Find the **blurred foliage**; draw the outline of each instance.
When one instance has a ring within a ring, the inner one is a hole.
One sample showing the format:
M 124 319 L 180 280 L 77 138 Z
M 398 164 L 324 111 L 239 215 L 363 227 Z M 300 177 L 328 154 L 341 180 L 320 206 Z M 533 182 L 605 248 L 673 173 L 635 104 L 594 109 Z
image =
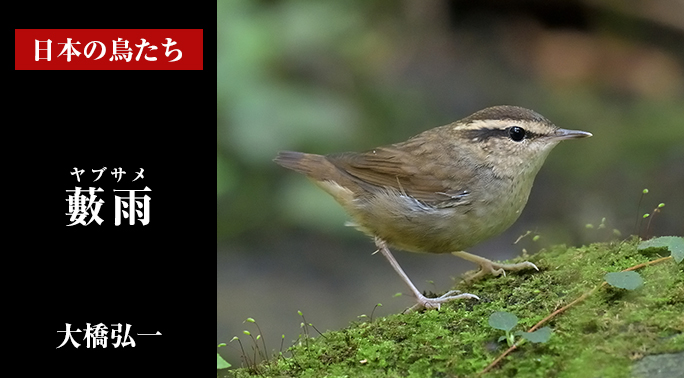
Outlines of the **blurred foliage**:
M 362 150 L 403 140 L 421 131 L 457 120 L 485 107 L 498 104 L 513 104 L 535 109 L 562 127 L 591 131 L 595 137 L 556 148 L 541 173 L 543 190 L 532 192 L 545 207 L 536 209 L 538 218 L 547 220 L 548 232 L 570 221 L 580 226 L 606 216 L 630 234 L 641 188 L 650 187 L 652 202 L 666 202 L 671 212 L 663 211 L 661 229 L 672 233 L 681 228 L 684 147 L 684 16 L 681 5 L 670 0 L 634 1 L 632 7 L 594 0 L 555 2 L 529 1 L 381 1 L 230 0 L 217 2 L 217 239 L 248 238 L 290 225 L 325 232 L 346 232 L 340 225 L 346 217 L 336 203 L 304 178 L 271 163 L 278 150 L 295 150 L 319 153 Z

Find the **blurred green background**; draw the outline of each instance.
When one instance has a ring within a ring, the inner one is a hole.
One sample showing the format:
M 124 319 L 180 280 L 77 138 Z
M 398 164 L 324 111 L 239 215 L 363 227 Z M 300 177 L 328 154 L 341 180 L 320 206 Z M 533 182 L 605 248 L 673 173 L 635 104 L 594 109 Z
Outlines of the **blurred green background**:
M 403 311 L 412 301 L 392 296 L 406 287 L 364 235 L 343 225 L 347 217 L 334 200 L 303 177 L 271 162 L 280 149 L 325 153 L 363 150 L 404 140 L 426 129 L 453 122 L 487 106 L 507 104 L 535 109 L 561 127 L 593 132 L 591 139 L 564 142 L 554 149 L 538 176 L 525 211 L 513 227 L 500 236 L 469 251 L 493 258 L 508 258 L 558 243 L 573 245 L 615 239 L 614 229 L 626 238 L 641 222 L 641 236 L 684 234 L 684 2 L 679 0 L 605 1 L 423 1 L 359 1 L 236 0 L 217 2 L 217 342 L 226 342 L 246 329 L 260 333 L 244 319 L 251 316 L 258 321 L 269 349 L 279 349 L 282 333 L 287 348 L 300 332 L 298 310 L 321 331 L 340 328 L 382 303 L 375 316 Z M 448 291 L 454 277 L 476 266 L 454 257 L 395 252 L 396 257 L 420 290 Z M 234 343 L 218 351 L 233 365 L 240 365 L 240 348 Z M 650 222 L 640 218 L 663 201 L 666 206 Z M 529 230 L 542 236 L 536 243 L 529 237 L 514 245 L 515 238 Z M 637 210 L 643 188 L 650 189 Z M 606 228 L 598 229 L 603 217 Z

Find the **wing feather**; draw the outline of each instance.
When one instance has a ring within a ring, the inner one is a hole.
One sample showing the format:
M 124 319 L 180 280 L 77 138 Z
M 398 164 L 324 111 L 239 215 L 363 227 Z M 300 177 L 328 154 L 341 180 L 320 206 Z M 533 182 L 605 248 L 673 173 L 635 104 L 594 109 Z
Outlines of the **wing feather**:
M 370 193 L 389 188 L 405 194 L 431 205 L 461 202 L 469 194 L 468 187 L 472 175 L 454 166 L 445 166 L 445 164 L 458 164 L 452 157 L 440 156 L 435 155 L 436 151 L 446 151 L 442 148 L 436 149 L 430 148 L 414 138 L 404 143 L 381 147 L 369 151 L 358 153 L 346 153 L 327 155 L 326 159 L 339 169 L 344 172 L 358 185 Z

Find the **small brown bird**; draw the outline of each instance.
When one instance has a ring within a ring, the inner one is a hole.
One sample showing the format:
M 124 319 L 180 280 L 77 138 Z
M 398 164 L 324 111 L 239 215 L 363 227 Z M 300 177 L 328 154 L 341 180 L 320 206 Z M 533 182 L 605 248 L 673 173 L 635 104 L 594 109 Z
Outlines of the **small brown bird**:
M 506 272 L 538 267 L 531 263 L 501 264 L 462 250 L 501 233 L 514 223 L 525 206 L 535 177 L 551 149 L 563 139 L 590 137 L 589 132 L 561 129 L 536 112 L 516 106 L 496 106 L 481 110 L 457 122 L 428 130 L 405 141 L 359 153 L 352 152 L 322 155 L 283 151 L 274 160 L 277 164 L 306 175 L 336 200 L 353 219 L 351 225 L 375 239 L 376 246 L 409 287 L 418 302 L 410 309 L 439 308 L 442 303 L 461 298 L 479 298 L 475 295 L 450 291 L 438 298 L 427 298 L 418 291 L 390 252 L 388 246 L 413 252 L 450 253 L 481 265 L 481 269 L 473 278 L 489 273 L 497 276 Z

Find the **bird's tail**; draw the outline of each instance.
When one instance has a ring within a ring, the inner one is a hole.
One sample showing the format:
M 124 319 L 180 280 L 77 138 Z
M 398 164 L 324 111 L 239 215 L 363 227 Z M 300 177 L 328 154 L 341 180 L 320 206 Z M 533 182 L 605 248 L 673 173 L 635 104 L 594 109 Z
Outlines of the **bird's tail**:
M 306 175 L 317 180 L 329 180 L 334 178 L 328 177 L 332 172 L 336 172 L 337 170 L 326 158 L 325 156 L 314 154 L 290 151 L 281 151 L 274 160 L 274 162 L 284 167 Z

